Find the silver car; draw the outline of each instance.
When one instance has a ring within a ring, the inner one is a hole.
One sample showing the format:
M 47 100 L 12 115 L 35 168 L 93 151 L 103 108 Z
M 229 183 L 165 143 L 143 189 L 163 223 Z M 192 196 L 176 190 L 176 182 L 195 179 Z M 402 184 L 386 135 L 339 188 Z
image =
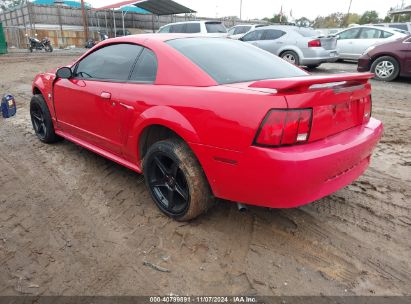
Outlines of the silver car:
M 335 37 L 319 37 L 318 33 L 312 29 L 293 26 L 276 25 L 274 26 L 267 26 L 262 28 L 258 28 L 244 35 L 240 40 L 254 45 L 269 52 L 279 56 L 287 61 L 296 65 L 305 66 L 309 68 L 315 68 L 323 63 L 330 62 L 334 62 L 338 60 L 338 53 L 336 49 L 337 41 Z
M 340 55 L 340 59 L 352 60 L 356 60 L 371 46 L 388 42 L 407 36 L 407 34 L 404 34 L 401 30 L 390 28 L 379 27 L 371 26 L 356 26 L 339 32 L 334 36 L 338 39 L 337 48 Z

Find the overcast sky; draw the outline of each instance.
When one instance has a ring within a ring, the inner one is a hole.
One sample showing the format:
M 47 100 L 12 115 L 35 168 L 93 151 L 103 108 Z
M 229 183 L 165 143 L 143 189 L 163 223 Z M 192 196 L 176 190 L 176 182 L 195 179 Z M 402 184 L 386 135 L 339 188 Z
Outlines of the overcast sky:
M 270 17 L 280 12 L 282 4 L 284 14 L 290 15 L 290 9 L 294 18 L 299 18 L 303 16 L 313 19 L 319 15 L 327 15 L 334 12 L 348 12 L 349 0 L 286 0 L 282 1 L 270 0 L 243 0 L 243 6 L 242 15 L 243 19 L 248 19 Z M 175 0 L 175 1 L 197 11 L 199 16 L 204 17 L 216 17 L 240 15 L 240 0 Z M 352 0 L 352 6 L 351 11 L 360 14 L 367 10 L 376 10 L 383 19 L 390 8 L 401 4 L 403 0 Z M 85 0 L 95 7 L 99 7 L 118 2 L 122 0 Z M 411 4 L 411 0 L 404 0 L 406 5 Z

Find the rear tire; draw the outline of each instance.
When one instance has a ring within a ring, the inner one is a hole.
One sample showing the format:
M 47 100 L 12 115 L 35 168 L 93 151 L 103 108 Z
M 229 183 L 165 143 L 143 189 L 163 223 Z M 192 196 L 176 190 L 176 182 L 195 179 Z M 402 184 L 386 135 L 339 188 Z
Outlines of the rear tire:
M 295 65 L 299 66 L 300 62 L 300 59 L 297 53 L 293 51 L 286 51 L 282 53 L 281 53 L 280 57 L 290 63 Z
M 372 63 L 370 71 L 375 74 L 375 78 L 376 80 L 385 81 L 391 81 L 395 80 L 398 76 L 400 72 L 400 66 L 396 59 L 390 56 L 383 56 L 378 58 Z
M 185 142 L 180 139 L 175 138 L 155 142 L 149 149 L 143 161 L 143 169 L 146 183 L 152 197 L 158 208 L 166 215 L 178 221 L 187 221 L 195 218 L 206 211 L 210 207 L 214 201 L 208 182 L 199 162 Z
M 33 127 L 35 133 L 39 140 L 45 143 L 52 143 L 57 142 L 62 140 L 61 136 L 56 135 L 55 132 L 51 116 L 47 105 L 42 95 L 37 94 L 32 97 L 30 104 L 30 114 Z

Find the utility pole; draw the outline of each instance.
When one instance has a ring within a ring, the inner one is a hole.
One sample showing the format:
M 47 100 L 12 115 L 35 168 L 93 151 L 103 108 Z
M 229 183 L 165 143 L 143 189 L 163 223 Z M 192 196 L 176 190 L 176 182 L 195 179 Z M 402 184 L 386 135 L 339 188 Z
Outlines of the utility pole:
M 240 0 L 240 20 L 242 20 L 242 4 L 243 0 Z
M 350 0 L 350 2 L 347 14 L 346 21 L 347 22 L 345 22 L 348 27 L 349 23 L 348 25 L 349 22 L 349 17 L 351 9 L 352 1 L 353 0 Z
M 87 42 L 88 38 L 88 26 L 87 21 L 86 10 L 84 0 L 81 0 L 81 5 L 83 21 L 84 32 L 85 38 L 85 42 Z

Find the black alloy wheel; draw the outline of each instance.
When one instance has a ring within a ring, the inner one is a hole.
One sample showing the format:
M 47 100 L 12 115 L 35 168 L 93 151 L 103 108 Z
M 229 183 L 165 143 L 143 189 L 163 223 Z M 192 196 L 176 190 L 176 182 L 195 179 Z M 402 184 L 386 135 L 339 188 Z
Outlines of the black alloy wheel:
M 172 218 L 179 221 L 187 221 L 195 218 L 206 211 L 215 201 L 206 177 L 202 168 L 199 162 L 186 142 L 179 138 L 170 138 L 156 142 L 150 146 L 143 160 L 143 170 L 146 183 L 152 198 L 157 206 L 163 213 Z
M 189 205 L 190 198 L 188 184 L 185 175 L 179 167 L 179 161 L 162 152 L 157 152 L 152 158 L 151 162 L 149 163 L 147 172 L 148 176 L 149 186 L 157 202 L 161 204 L 160 208 L 164 210 L 168 214 L 172 216 L 177 216 L 185 212 Z
M 57 142 L 62 140 L 62 138 L 56 134 L 54 128 L 52 118 L 46 102 L 41 94 L 35 94 L 32 98 L 30 104 L 30 114 L 32 125 L 36 135 L 39 139 L 41 141 L 45 143 L 52 143 Z
M 41 108 L 38 104 L 32 103 L 30 109 L 30 113 L 33 127 L 36 134 L 39 138 L 41 140 L 45 140 L 47 133 L 47 128 L 45 120 L 45 116 Z

